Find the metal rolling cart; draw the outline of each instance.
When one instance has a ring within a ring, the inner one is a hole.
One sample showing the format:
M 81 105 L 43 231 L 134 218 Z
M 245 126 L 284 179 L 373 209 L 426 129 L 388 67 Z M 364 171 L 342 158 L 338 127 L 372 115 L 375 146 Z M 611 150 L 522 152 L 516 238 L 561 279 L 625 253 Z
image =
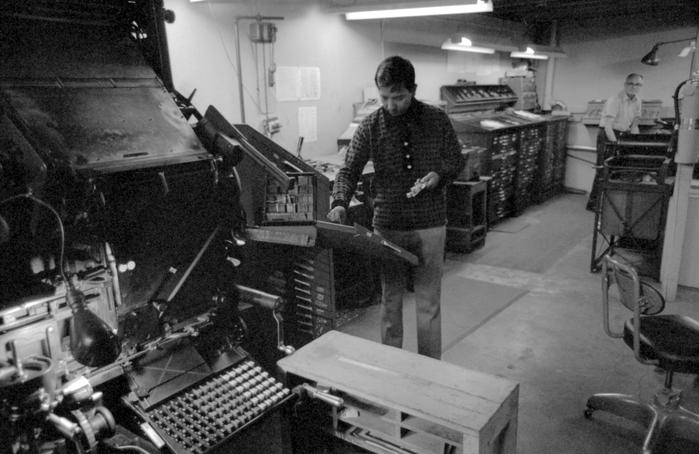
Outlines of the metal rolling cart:
M 600 194 L 595 212 L 595 216 L 591 260 L 591 272 L 600 271 L 602 257 L 610 253 L 617 253 L 632 261 L 640 261 L 636 264 L 641 273 L 658 279 L 664 227 L 668 203 L 672 190 L 670 159 L 663 154 L 639 154 L 635 152 L 648 153 L 650 143 L 646 141 L 639 145 L 638 141 L 633 140 L 610 145 L 613 156 L 605 160 L 600 185 Z M 668 145 L 666 141 L 664 145 L 652 146 L 649 149 L 666 151 Z

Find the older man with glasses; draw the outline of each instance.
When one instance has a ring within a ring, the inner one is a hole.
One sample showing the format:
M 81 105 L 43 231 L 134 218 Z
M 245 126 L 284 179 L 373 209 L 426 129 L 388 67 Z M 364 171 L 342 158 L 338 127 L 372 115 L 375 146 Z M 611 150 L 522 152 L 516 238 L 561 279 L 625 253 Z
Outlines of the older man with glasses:
M 607 144 L 617 142 L 620 136 L 627 133 L 639 134 L 638 125 L 642 112 L 642 102 L 639 96 L 640 89 L 643 85 L 643 75 L 632 73 L 625 78 L 624 89 L 608 99 L 605 104 L 600 121 L 596 144 L 597 154 L 597 171 L 587 205 L 587 210 L 596 211 L 599 188 L 599 182 L 601 175 L 601 167 L 608 156 L 607 151 Z

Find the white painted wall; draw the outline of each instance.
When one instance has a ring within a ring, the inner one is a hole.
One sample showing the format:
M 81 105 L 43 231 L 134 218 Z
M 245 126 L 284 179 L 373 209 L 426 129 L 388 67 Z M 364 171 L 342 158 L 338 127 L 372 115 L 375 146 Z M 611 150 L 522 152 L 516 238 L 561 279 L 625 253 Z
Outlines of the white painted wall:
M 279 118 L 283 129 L 272 138 L 291 152 L 295 151 L 299 133 L 298 112 L 299 107 L 316 107 L 318 116 L 318 141 L 304 141 L 303 158 L 331 160 L 336 157 L 336 139 L 345 131 L 353 116 L 353 104 L 362 101 L 363 88 L 373 86 L 373 76 L 380 59 L 398 53 L 413 61 L 416 68 L 419 99 L 439 100 L 439 87 L 463 78 L 482 84 L 496 83 L 512 65 L 513 60 L 503 53 L 488 55 L 442 51 L 438 45 L 453 33 L 472 30 L 469 24 L 428 20 L 385 21 L 383 27 L 380 21 L 346 22 L 343 17 L 325 13 L 313 0 L 280 2 L 242 0 L 235 2 L 191 2 L 187 0 L 165 0 L 165 6 L 176 12 L 176 22 L 167 26 L 175 87 L 187 97 L 196 88 L 194 103 L 203 113 L 208 105 L 214 105 L 234 124 L 241 120 L 235 52 L 235 17 L 240 16 L 283 16 L 285 20 L 277 21 L 278 39 L 274 47 L 274 61 L 277 66 L 319 67 L 321 80 L 321 98 L 316 101 L 277 102 L 273 90 L 269 90 L 268 108 L 271 115 Z M 688 76 L 690 61 L 676 56 L 684 44 L 680 43 L 660 47 L 661 64 L 656 67 L 642 65 L 639 60 L 655 42 L 695 36 L 695 29 L 651 30 L 641 24 L 624 33 L 614 29 L 562 28 L 560 44 L 570 57 L 556 60 L 552 83 L 552 99 L 564 101 L 571 112 L 582 114 L 590 100 L 610 96 L 622 88 L 624 77 L 632 71 L 646 75 L 642 95 L 646 99 L 661 99 L 668 115 L 672 115 L 671 97 L 676 85 Z M 240 29 L 246 122 L 261 131 L 264 108 L 264 83 L 258 87 L 248 21 L 242 21 Z M 568 167 L 567 184 L 588 191 L 593 173 L 588 165 L 579 160 Z M 596 129 L 572 122 L 569 144 L 594 147 Z M 540 103 L 543 99 L 547 62 L 537 62 L 537 80 Z M 503 23 L 493 33 L 507 34 L 518 27 Z M 580 157 L 594 160 L 594 153 L 577 152 Z
M 617 36 L 597 37 L 585 29 L 562 31 L 561 45 L 570 57 L 557 60 L 555 73 L 554 98 L 566 101 L 570 112 L 584 112 L 588 101 L 596 98 L 605 99 L 622 89 L 625 76 L 633 72 L 644 75 L 644 86 L 641 93 L 641 98 L 662 100 L 664 106 L 670 107 L 672 94 L 677 84 L 688 77 L 691 63 L 689 58 L 678 58 L 677 53 L 689 43 L 668 44 L 660 47 L 659 56 L 662 62 L 655 67 L 642 64 L 640 60 L 651 48 L 654 43 L 696 36 L 696 28 L 687 28 L 671 30 L 648 32 L 639 27 L 636 33 Z
M 644 86 L 640 95 L 645 100 L 662 100 L 663 116 L 670 117 L 674 115 L 672 96 L 677 85 L 688 77 L 691 63 L 691 58 L 678 58 L 678 54 L 688 42 L 661 46 L 658 55 L 661 60 L 658 66 L 643 65 L 640 61 L 656 42 L 669 41 L 695 36 L 696 28 L 684 28 L 641 33 L 644 27 L 640 26 L 635 31 L 617 36 L 610 35 L 610 30 L 601 30 L 599 34 L 585 28 L 562 30 L 561 43 L 569 57 L 556 60 L 553 85 L 553 99 L 563 101 L 574 115 L 574 121 L 570 123 L 568 143 L 574 146 L 595 147 L 597 127 L 582 125 L 581 118 L 590 100 L 605 99 L 622 90 L 626 75 L 633 72 L 644 75 Z M 589 191 L 594 177 L 594 169 L 585 160 L 595 162 L 595 152 L 573 151 L 567 165 L 566 186 Z
M 353 104 L 362 101 L 364 87 L 373 87 L 373 77 L 377 65 L 384 57 L 399 54 L 411 60 L 416 68 L 418 88 L 417 95 L 420 99 L 439 100 L 439 86 L 456 83 L 456 79 L 467 79 L 482 84 L 496 83 L 506 70 L 512 69 L 511 59 L 503 54 L 487 55 L 443 51 L 438 47 L 451 33 L 460 29 L 459 24 L 436 27 L 427 21 L 417 23 L 409 21 L 395 22 L 382 26 L 380 21 L 346 22 L 343 16 L 327 14 L 312 2 L 302 5 L 297 2 L 286 4 L 248 1 L 240 3 L 218 2 L 201 2 L 191 3 L 187 0 L 165 0 L 165 6 L 176 13 L 176 23 L 166 25 L 175 87 L 187 97 L 196 88 L 193 104 L 203 113 L 208 105 L 214 105 L 231 123 L 239 123 L 241 119 L 236 60 L 234 24 L 237 16 L 282 16 L 285 20 L 275 21 L 278 29 L 277 40 L 274 46 L 274 60 L 277 66 L 320 67 L 321 97 L 316 101 L 276 102 L 274 89 L 268 91 L 270 115 L 278 117 L 283 128 L 272 139 L 294 153 L 299 136 L 298 111 L 299 107 L 316 107 L 318 115 L 318 142 L 304 141 L 302 156 L 313 159 L 336 159 L 337 139 L 346 129 L 353 117 Z M 261 131 L 264 108 L 264 83 L 258 87 L 253 49 L 248 36 L 250 20 L 240 22 L 240 28 L 246 123 Z

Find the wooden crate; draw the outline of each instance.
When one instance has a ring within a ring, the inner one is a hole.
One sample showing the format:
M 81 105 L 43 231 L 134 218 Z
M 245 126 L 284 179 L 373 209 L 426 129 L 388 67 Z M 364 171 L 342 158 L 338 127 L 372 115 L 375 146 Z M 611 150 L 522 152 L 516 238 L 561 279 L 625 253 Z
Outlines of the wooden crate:
M 406 351 L 335 331 L 330 331 L 279 362 L 278 366 L 285 375 L 288 387 L 306 384 L 329 390 L 334 395 L 344 400 L 340 409 L 318 401 L 311 401 L 324 412 L 319 416 L 302 422 L 310 430 L 321 430 L 369 451 L 377 453 L 394 452 L 407 452 L 421 454 L 515 454 L 519 385 L 508 380 L 471 370 Z

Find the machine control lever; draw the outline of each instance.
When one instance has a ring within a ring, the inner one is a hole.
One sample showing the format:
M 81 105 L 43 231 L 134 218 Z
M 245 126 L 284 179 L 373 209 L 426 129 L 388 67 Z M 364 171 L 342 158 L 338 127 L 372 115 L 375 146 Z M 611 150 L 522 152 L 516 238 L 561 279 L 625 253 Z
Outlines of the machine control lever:
M 298 393 L 304 393 L 311 398 L 320 400 L 336 408 L 340 408 L 344 405 L 344 401 L 341 397 L 335 396 L 331 394 L 327 391 L 319 389 L 311 385 L 305 383 L 299 386 L 294 390 Z
M 277 349 L 287 355 L 294 353 L 295 349 L 290 345 L 286 345 L 284 339 L 282 310 L 284 302 L 282 297 L 264 292 L 253 288 L 237 284 L 236 287 L 240 293 L 241 301 L 249 303 L 271 311 L 277 327 Z

